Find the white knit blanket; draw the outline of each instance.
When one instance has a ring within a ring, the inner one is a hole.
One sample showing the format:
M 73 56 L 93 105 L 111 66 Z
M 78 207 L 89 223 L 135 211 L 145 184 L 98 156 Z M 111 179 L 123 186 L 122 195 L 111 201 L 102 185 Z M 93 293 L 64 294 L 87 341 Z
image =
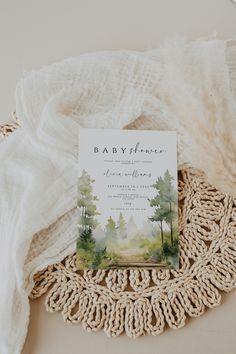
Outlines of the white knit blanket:
M 33 275 L 48 265 L 59 261 L 69 254 L 75 252 L 76 238 L 77 151 L 79 127 L 154 129 L 176 130 L 178 134 L 178 159 L 179 165 L 186 163 L 205 171 L 209 182 L 227 193 L 236 194 L 236 42 L 211 39 L 191 42 L 181 39 L 165 42 L 159 49 L 145 52 L 117 51 L 82 55 L 27 74 L 18 85 L 16 91 L 16 113 L 21 126 L 17 131 L 3 141 L 0 146 L 0 271 L 1 277 L 0 300 L 0 354 L 16 354 L 21 352 L 26 335 L 29 318 L 29 303 L 28 296 L 34 286 Z

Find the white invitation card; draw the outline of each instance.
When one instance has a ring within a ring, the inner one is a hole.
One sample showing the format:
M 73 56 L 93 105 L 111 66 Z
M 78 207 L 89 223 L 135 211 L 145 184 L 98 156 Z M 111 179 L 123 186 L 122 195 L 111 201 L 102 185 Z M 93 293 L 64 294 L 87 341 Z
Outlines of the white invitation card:
M 178 261 L 177 172 L 177 150 L 176 133 L 172 131 L 98 129 L 80 128 L 79 134 L 78 169 L 78 198 L 77 202 L 78 214 L 77 265 L 78 269 L 143 268 L 178 268 Z

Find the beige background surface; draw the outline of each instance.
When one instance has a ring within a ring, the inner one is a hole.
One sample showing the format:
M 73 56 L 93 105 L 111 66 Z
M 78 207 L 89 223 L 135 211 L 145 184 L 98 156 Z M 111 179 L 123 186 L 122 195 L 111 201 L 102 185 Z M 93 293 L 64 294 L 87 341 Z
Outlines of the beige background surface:
M 224 38 L 236 36 L 236 7 L 231 0 L 72 0 L 65 1 L 57 0 L 14 0 L 0 0 L 0 95 L 1 99 L 0 112 L 0 122 L 10 120 L 10 114 L 14 109 L 14 89 L 17 82 L 24 72 L 62 59 L 69 56 L 74 56 L 88 51 L 126 49 L 140 50 L 152 48 L 159 45 L 164 39 L 180 33 L 192 39 L 201 36 L 209 36 L 215 33 Z M 54 354 L 75 353 L 88 354 L 109 352 L 115 354 L 127 353 L 132 354 L 154 353 L 179 354 L 197 353 L 206 354 L 236 354 L 235 342 L 236 330 L 236 297 L 234 292 L 224 296 L 222 306 L 209 311 L 202 317 L 188 321 L 187 326 L 178 331 L 168 330 L 162 335 L 158 337 L 146 337 L 134 340 L 129 339 L 123 336 L 114 340 L 107 338 L 103 332 L 93 333 L 86 333 L 79 324 L 70 326 L 64 324 L 60 314 L 47 314 L 43 305 L 44 298 L 34 301 L 31 305 L 31 315 L 29 331 L 23 354 Z

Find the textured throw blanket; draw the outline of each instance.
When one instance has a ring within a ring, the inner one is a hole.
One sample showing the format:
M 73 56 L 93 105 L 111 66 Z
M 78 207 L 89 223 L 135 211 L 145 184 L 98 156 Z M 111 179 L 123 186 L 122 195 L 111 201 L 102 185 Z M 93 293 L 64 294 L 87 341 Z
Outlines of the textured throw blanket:
M 176 130 L 178 134 L 178 165 L 188 164 L 204 171 L 210 183 L 225 192 L 236 196 L 236 41 L 202 40 L 189 42 L 180 38 L 163 44 L 160 48 L 146 52 L 132 52 L 128 51 L 104 52 L 79 56 L 27 74 L 18 85 L 16 91 L 16 113 L 21 127 L 0 143 L 0 272 L 1 276 L 0 299 L 0 354 L 17 354 L 21 352 L 26 335 L 29 318 L 29 303 L 28 296 L 34 286 L 33 275 L 50 264 L 56 263 L 75 251 L 76 235 L 77 153 L 79 127 Z

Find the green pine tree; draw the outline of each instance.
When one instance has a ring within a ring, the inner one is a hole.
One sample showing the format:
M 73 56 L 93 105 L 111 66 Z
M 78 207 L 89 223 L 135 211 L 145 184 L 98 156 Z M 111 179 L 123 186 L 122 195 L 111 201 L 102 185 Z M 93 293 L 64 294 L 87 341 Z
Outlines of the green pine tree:
M 165 172 L 164 179 L 164 184 L 162 189 L 161 192 L 162 199 L 165 204 L 165 220 L 168 225 L 169 225 L 170 228 L 171 242 L 172 247 L 174 242 L 173 233 L 173 223 L 176 218 L 177 214 L 177 204 L 176 193 L 173 184 L 172 185 L 173 178 L 170 174 L 168 170 Z
M 159 224 L 161 233 L 161 236 L 162 248 L 163 246 L 164 239 L 163 224 L 164 221 L 170 228 L 170 232 L 171 244 L 173 245 L 174 241 L 173 234 L 173 223 L 176 218 L 177 212 L 177 204 L 176 195 L 174 187 L 172 183 L 173 179 L 168 170 L 164 173 L 164 178 L 158 177 L 157 181 L 152 186 L 159 192 L 153 199 L 149 199 L 150 205 L 155 208 L 154 215 L 148 219 Z
M 119 217 L 117 223 L 117 229 L 119 232 L 119 237 L 120 235 L 123 239 L 125 237 L 127 229 L 126 231 L 126 222 L 124 217 L 122 213 L 120 211 Z
M 99 214 L 96 207 L 95 201 L 98 200 L 96 196 L 93 196 L 93 191 L 92 184 L 94 181 L 84 169 L 81 175 L 78 180 L 78 195 L 77 206 L 79 209 L 79 222 L 78 224 L 79 236 L 77 240 L 77 250 L 80 258 L 83 262 L 84 266 L 89 268 L 93 262 L 96 255 L 96 242 L 92 235 L 93 229 L 95 229 L 99 222 L 94 217 Z
M 160 206 L 156 208 L 152 217 L 148 218 L 153 222 L 157 222 L 160 228 L 161 238 L 161 243 L 163 247 L 164 237 L 163 227 L 163 223 L 165 220 L 165 215 L 163 210 Z M 157 205 L 153 203 L 155 202 L 150 202 L 151 207 L 152 206 L 156 206 Z
M 96 196 L 93 196 L 93 191 L 92 184 L 94 181 L 85 170 L 83 170 L 81 175 L 78 180 L 78 196 L 77 205 L 80 210 L 80 214 L 79 223 L 85 230 L 90 229 L 95 229 L 98 224 L 97 219 L 96 221 L 95 216 L 99 214 L 96 207 L 95 201 L 97 201 L 98 200 Z
M 114 237 L 116 234 L 116 224 L 114 220 L 113 220 L 111 216 L 110 216 L 107 221 L 107 223 L 105 227 L 106 237 Z
M 120 212 L 117 224 L 117 227 L 121 229 L 125 229 L 126 224 L 125 219 L 122 213 Z

